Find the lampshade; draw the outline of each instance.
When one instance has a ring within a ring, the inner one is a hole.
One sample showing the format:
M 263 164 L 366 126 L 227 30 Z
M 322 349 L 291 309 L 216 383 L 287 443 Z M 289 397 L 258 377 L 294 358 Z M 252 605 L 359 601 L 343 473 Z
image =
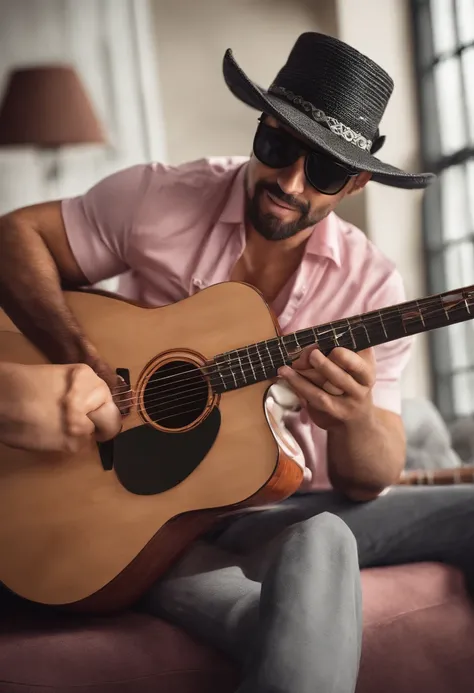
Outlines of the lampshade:
M 4 97 L 0 109 L 0 146 L 28 145 L 44 148 L 55 148 L 68 145 L 105 142 L 104 134 L 87 94 L 75 69 L 69 66 L 39 66 L 17 69 L 11 72 Z

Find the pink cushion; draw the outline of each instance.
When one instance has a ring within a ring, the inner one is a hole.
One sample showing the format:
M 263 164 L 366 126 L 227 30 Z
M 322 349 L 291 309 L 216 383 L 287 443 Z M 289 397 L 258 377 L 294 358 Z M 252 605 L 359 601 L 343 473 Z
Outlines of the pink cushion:
M 462 574 L 453 568 L 437 564 L 426 563 L 362 571 L 364 602 L 364 632 L 363 651 L 357 693 L 425 693 L 471 693 L 474 689 L 474 608 L 466 594 Z
M 233 693 L 237 683 L 236 671 L 223 657 L 193 640 L 178 629 L 146 615 L 129 613 L 113 618 L 77 619 L 73 622 L 49 615 L 32 617 L 16 613 L 4 620 L 0 633 L 0 693 L 159 693 Z M 362 661 L 357 693 L 472 693 L 474 678 L 474 611 L 464 589 L 462 576 L 454 569 L 435 564 L 416 565 L 366 570 L 362 571 L 365 625 Z
M 40 619 L 13 618 L 3 622 L 0 634 L 0 693 L 159 693 L 201 693 L 232 692 L 236 687 L 237 675 L 232 666 L 216 652 L 193 640 L 180 630 L 152 617 L 136 613 L 127 613 L 117 617 L 70 620 L 45 616 Z

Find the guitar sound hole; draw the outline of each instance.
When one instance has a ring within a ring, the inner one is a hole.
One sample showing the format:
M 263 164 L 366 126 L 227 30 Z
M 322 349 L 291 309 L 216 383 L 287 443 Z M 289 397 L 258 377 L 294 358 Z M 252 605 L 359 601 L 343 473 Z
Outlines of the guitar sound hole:
M 157 369 L 150 378 L 144 390 L 144 407 L 149 418 L 155 423 L 163 428 L 174 430 L 183 428 L 191 425 L 201 416 L 207 405 L 209 394 L 209 386 L 199 367 L 186 361 L 176 360 L 167 363 Z

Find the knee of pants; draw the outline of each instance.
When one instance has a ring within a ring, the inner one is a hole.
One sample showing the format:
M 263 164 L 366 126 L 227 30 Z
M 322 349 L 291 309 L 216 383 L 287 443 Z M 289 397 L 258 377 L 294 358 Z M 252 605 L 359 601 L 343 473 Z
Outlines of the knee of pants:
M 344 549 L 357 555 L 357 545 L 355 537 L 348 525 L 339 517 L 329 512 L 324 512 L 303 521 L 297 525 L 299 533 L 303 533 L 310 541 L 316 541 L 321 537 L 330 544 L 332 548 L 339 547 Z

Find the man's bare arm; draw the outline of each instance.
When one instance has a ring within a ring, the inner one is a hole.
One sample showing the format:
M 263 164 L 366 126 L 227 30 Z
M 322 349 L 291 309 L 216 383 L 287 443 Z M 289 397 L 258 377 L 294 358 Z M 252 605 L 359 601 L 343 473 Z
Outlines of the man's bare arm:
M 25 450 L 75 452 L 93 435 L 97 441 L 109 440 L 120 431 L 121 425 L 120 413 L 113 401 L 111 393 L 105 382 L 84 364 L 62 365 L 26 365 L 0 362 L 0 443 Z
M 67 306 L 62 291 L 62 285 L 71 288 L 87 285 L 88 281 L 80 269 L 70 248 L 62 217 L 60 202 L 49 202 L 18 210 L 0 218 L 0 288 L 1 306 L 21 331 L 54 363 L 71 363 L 84 362 L 94 367 L 99 359 L 95 350 L 82 333 L 79 325 Z M 101 374 L 108 381 L 112 374 Z
M 328 471 L 330 480 L 333 486 L 354 500 L 369 500 L 375 498 L 387 487 L 397 482 L 402 472 L 406 457 L 406 446 L 404 426 L 400 415 L 374 406 L 372 415 L 353 423 L 344 424 L 328 432 Z

